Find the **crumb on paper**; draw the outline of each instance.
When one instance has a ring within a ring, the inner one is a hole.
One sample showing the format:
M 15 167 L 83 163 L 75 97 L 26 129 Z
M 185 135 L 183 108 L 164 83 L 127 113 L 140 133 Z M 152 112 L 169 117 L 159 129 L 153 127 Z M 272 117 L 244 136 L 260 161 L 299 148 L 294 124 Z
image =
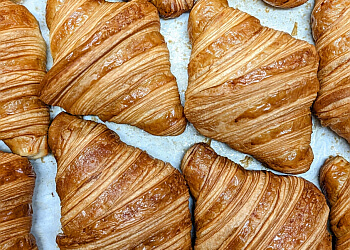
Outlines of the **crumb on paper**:
M 41 162 L 44 163 L 45 163 L 44 157 L 41 157 Z
M 266 7 L 265 10 L 266 13 L 270 13 L 268 12 L 270 11 L 268 7 Z
M 240 162 L 245 169 L 249 167 L 249 165 L 253 160 L 253 158 L 249 156 L 244 156 L 246 157 L 242 160 L 240 160 Z
M 210 146 L 211 144 L 212 139 L 210 138 L 205 137 L 203 142 Z
M 296 22 L 295 21 L 294 25 L 291 35 L 293 36 L 297 36 L 298 30 L 298 23 Z

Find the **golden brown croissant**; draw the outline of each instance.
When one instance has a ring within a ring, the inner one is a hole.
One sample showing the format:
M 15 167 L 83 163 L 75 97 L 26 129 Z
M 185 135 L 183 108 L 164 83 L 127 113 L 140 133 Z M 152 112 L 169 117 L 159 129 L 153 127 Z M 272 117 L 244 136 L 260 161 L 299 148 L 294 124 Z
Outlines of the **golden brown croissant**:
M 336 157 L 330 157 L 325 163 L 320 172 L 320 178 L 321 186 L 327 197 L 331 207 L 330 222 L 332 230 L 337 238 L 336 247 L 337 250 L 346 250 L 350 249 L 350 165 L 341 155 Z
M 145 0 L 138 0 L 125 3 L 111 3 L 103 1 L 71 0 L 60 1 L 50 0 L 47 6 L 47 23 L 50 30 L 51 51 L 54 59 L 54 65 L 43 80 L 43 89 L 41 93 L 41 98 L 46 104 L 61 106 L 71 114 L 82 115 L 98 115 L 102 120 L 134 125 L 154 135 L 178 135 L 184 131 L 186 124 L 175 78 L 170 71 L 169 53 L 163 37 L 160 33 L 160 26 L 159 17 L 154 6 Z
M 155 5 L 155 6 L 158 10 L 160 15 L 165 18 L 174 18 L 179 16 L 185 12 L 189 11 L 192 8 L 193 4 L 193 0 L 150 0 L 151 3 Z
M 162 249 L 191 249 L 191 225 L 190 214 L 188 206 L 189 192 L 184 179 L 178 170 L 159 160 L 151 158 L 146 152 L 121 142 L 117 134 L 110 130 L 105 125 L 83 120 L 65 113 L 60 113 L 54 120 L 49 129 L 49 144 L 58 163 L 58 167 L 56 180 L 58 193 L 61 199 L 62 213 L 61 221 L 63 233 L 57 237 L 57 243 L 61 249 L 147 249 L 155 248 Z
M 350 41 L 349 37 L 350 27 L 350 0 L 317 0 L 312 15 L 312 30 L 318 53 L 320 57 L 320 63 L 318 76 L 321 86 L 318 96 L 313 107 L 317 117 L 321 120 L 321 124 L 330 128 L 343 137 L 350 143 L 350 51 Z
M 14 154 L 6 153 L 0 151 L 0 249 L 37 249 L 35 238 L 30 233 L 32 221 L 32 209 L 31 204 L 35 181 L 35 174 L 28 160 L 27 159 Z
M 331 249 L 331 237 L 327 230 L 327 222 L 329 210 L 324 196 L 313 184 L 301 178 L 290 176 L 280 176 L 264 171 L 248 171 L 226 158 L 219 156 L 206 144 L 195 144 L 184 156 L 181 167 L 196 203 L 194 213 L 196 232 L 195 249 L 295 249 Z
M 275 7 L 282 8 L 293 8 L 301 5 L 307 2 L 309 0 L 262 0 L 266 3 Z
M 45 156 L 48 150 L 47 141 L 47 133 L 49 122 L 49 115 L 48 108 L 40 101 L 38 97 L 40 90 L 40 82 L 44 76 L 46 71 L 46 45 L 41 35 L 39 27 L 35 18 L 24 6 L 18 5 L 8 0 L 0 0 L 0 105 L 0 140 L 3 140 L 9 147 L 15 153 L 32 158 L 39 158 Z
M 306 42 L 292 38 L 289 34 L 264 27 L 260 23 L 258 19 L 237 9 L 229 8 L 226 0 L 199 0 L 191 11 L 189 21 L 189 33 L 192 43 L 192 52 L 188 69 L 189 77 L 189 84 L 186 93 L 185 114 L 187 118 L 201 134 L 226 143 L 231 147 L 239 151 L 250 154 L 270 167 L 276 170 L 288 173 L 300 173 L 308 170 L 313 159 L 313 154 L 310 145 L 312 126 L 310 108 L 319 88 L 317 77 L 318 56 L 314 47 Z

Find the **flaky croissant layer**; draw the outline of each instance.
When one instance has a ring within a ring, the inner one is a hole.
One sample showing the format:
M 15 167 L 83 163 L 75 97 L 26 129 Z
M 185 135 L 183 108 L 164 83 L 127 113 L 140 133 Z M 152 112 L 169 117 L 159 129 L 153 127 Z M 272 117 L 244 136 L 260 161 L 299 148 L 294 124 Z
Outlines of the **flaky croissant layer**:
M 226 0 L 199 0 L 191 11 L 189 21 L 189 33 L 192 44 L 192 53 L 188 67 L 189 81 L 188 88 L 186 92 L 185 113 L 186 117 L 200 133 L 206 136 L 226 143 L 231 147 L 239 151 L 250 154 L 271 168 L 286 173 L 302 173 L 308 170 L 313 159 L 313 153 L 310 146 L 312 125 L 310 108 L 316 97 L 319 86 L 317 78 L 318 58 L 315 48 L 307 42 L 295 39 L 288 34 L 262 26 L 257 18 L 236 9 L 230 8 Z
M 248 171 L 226 158 L 218 155 L 207 145 L 202 143 L 195 145 L 188 150 L 183 159 L 181 168 L 196 202 L 194 214 L 196 233 L 195 249 L 284 249 L 331 249 L 331 237 L 327 230 L 327 223 L 329 210 L 324 196 L 313 184 L 301 178 L 290 176 L 280 176 L 264 171 Z
M 49 0 L 47 4 L 47 23 L 50 30 L 50 42 L 54 65 L 43 80 L 43 89 L 40 97 L 45 103 L 62 107 L 70 113 L 77 115 L 98 115 L 102 120 L 133 125 L 155 135 L 178 135 L 184 131 L 186 124 L 175 78 L 170 71 L 169 53 L 163 37 L 160 33 L 160 22 L 156 8 L 146 0 L 137 0 L 126 3 L 120 2 L 113 3 L 104 1 L 70 0 L 61 1 Z
M 318 76 L 321 86 L 318 96 L 313 107 L 316 115 L 321 120 L 321 124 L 330 128 L 349 142 L 350 142 L 350 49 L 350 41 L 349 37 L 350 27 L 350 0 L 316 0 L 311 19 L 313 35 L 318 53 L 320 57 L 320 64 Z
M 33 249 L 37 249 L 35 238 L 30 233 L 32 221 L 32 206 L 31 206 L 35 180 L 35 174 L 28 160 L 17 155 L 6 153 L 0 151 L 0 249 L 4 250 L 7 249 L 22 249 L 26 250 Z
M 14 153 L 32 158 L 37 158 L 45 156 L 48 152 L 47 139 L 47 133 L 49 122 L 49 112 L 46 106 L 38 97 L 41 88 L 40 83 L 44 76 L 46 71 L 46 45 L 41 35 L 38 23 L 34 17 L 24 6 L 16 4 L 9 0 L 0 0 L 0 105 L 0 140 L 4 141 Z
M 307 2 L 309 0 L 263 0 L 264 2 L 278 8 L 292 8 L 297 7 Z
M 191 222 L 188 204 L 189 192 L 184 179 L 178 170 L 159 160 L 152 158 L 145 152 L 121 142 L 117 134 L 110 130 L 104 125 L 90 121 L 86 121 L 61 112 L 54 120 L 49 129 L 49 144 L 58 163 L 56 181 L 58 194 L 61 200 L 62 212 L 61 220 L 63 233 L 57 236 L 57 243 L 61 249 L 191 249 Z
M 336 246 L 336 250 L 346 250 L 350 249 L 350 163 L 340 156 L 330 157 L 325 163 L 321 169 L 320 174 L 320 180 L 321 186 L 325 193 L 328 199 L 331 206 L 330 221 L 331 226 L 332 230 L 337 238 Z

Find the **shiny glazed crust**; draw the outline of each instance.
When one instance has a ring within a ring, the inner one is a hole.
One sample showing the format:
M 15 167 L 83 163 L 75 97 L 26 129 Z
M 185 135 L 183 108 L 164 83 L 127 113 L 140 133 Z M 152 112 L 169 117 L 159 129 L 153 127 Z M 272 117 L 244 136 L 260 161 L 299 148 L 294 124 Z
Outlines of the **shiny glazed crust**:
M 331 208 L 330 218 L 330 222 L 332 230 L 337 238 L 336 245 L 336 250 L 346 250 L 350 249 L 350 164 L 344 158 L 340 156 L 330 157 L 325 163 L 321 169 L 320 174 L 320 180 L 321 186 L 329 201 Z
M 308 170 L 313 159 L 313 153 L 310 144 L 312 128 L 310 107 L 315 99 L 319 88 L 317 77 L 318 57 L 314 47 L 306 42 L 295 39 L 286 33 L 263 27 L 258 19 L 237 9 L 229 8 L 226 0 L 199 0 L 191 11 L 189 19 L 189 33 L 192 43 L 192 52 L 188 68 L 189 78 L 189 84 L 186 92 L 185 113 L 187 118 L 202 135 L 227 143 L 231 147 L 239 151 L 250 154 L 271 168 L 286 173 L 302 173 Z
M 32 207 L 31 207 L 33 191 L 34 191 L 35 177 L 32 167 L 27 159 L 14 154 L 6 153 L 0 151 L 0 249 L 4 250 L 7 249 L 37 249 L 34 237 L 30 233 L 32 222 Z
M 48 154 L 47 133 L 49 122 L 49 115 L 48 108 L 38 98 L 41 88 L 40 83 L 46 72 L 46 45 L 41 35 L 37 21 L 24 6 L 16 4 L 9 0 L 0 0 L 0 105 L 0 139 L 4 141 L 14 153 L 31 158 L 40 158 Z
M 317 117 L 321 120 L 321 125 L 329 127 L 338 134 L 350 142 L 350 49 L 350 41 L 349 37 L 350 27 L 350 0 L 317 0 L 312 15 L 312 30 L 318 53 L 320 57 L 320 64 L 318 76 L 321 86 L 317 99 L 314 105 L 314 110 Z
M 151 157 L 145 152 L 121 142 L 117 134 L 110 130 L 105 125 L 83 120 L 65 113 L 60 113 L 54 120 L 49 129 L 49 144 L 58 164 L 56 182 L 62 208 L 61 219 L 63 234 L 58 235 L 57 242 L 61 249 L 148 249 L 152 248 L 163 249 L 191 249 L 191 244 L 190 232 L 192 227 L 188 205 L 189 192 L 184 179 L 180 172 L 168 164 Z
M 307 2 L 309 0 L 262 0 L 265 2 L 270 5 L 275 6 L 273 7 L 284 8 L 293 8 L 301 5 Z
M 218 155 L 207 145 L 202 143 L 195 145 L 187 151 L 183 159 L 181 167 L 192 194 L 196 200 L 194 213 L 196 232 L 195 249 L 263 249 L 331 249 L 331 237 L 327 230 L 327 222 L 329 210 L 324 196 L 313 184 L 301 178 L 290 176 L 280 176 L 264 171 L 248 171 L 226 158 Z
M 77 115 L 96 115 L 105 121 L 134 125 L 154 135 L 178 135 L 184 131 L 186 124 L 175 78 L 170 71 L 169 53 L 163 37 L 160 33 L 160 22 L 156 8 L 146 0 L 137 0 L 126 3 L 112 3 L 101 0 L 67 0 L 63 1 L 49 0 L 47 4 L 47 23 L 50 30 L 50 42 L 54 65 L 43 80 L 43 89 L 41 93 L 41 98 L 45 103 L 62 107 L 69 113 Z

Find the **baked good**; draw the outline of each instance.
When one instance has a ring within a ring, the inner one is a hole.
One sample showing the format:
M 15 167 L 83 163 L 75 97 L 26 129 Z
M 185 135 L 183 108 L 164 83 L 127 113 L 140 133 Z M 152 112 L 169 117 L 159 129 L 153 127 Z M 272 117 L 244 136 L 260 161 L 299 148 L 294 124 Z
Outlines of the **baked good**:
M 75 115 L 98 115 L 102 120 L 118 123 L 124 123 L 136 126 L 154 135 L 178 135 L 184 131 L 186 124 L 175 78 L 170 71 L 169 53 L 163 37 L 160 33 L 160 22 L 156 8 L 146 0 L 137 0 L 126 3 L 122 2 L 86 1 L 67 0 L 63 1 L 49 0 L 47 6 L 47 23 L 50 30 L 50 43 L 54 64 L 44 79 L 41 94 L 41 99 L 48 104 L 62 107 L 68 112 Z
M 40 82 L 43 78 L 46 72 L 46 45 L 41 35 L 38 23 L 35 18 L 24 6 L 16 4 L 9 0 L 0 0 L 0 105 L 0 139 L 6 143 L 14 153 L 31 158 L 39 158 L 44 156 L 48 153 L 47 138 L 47 133 L 49 122 L 49 111 L 45 104 L 40 101 L 38 97 L 41 89 Z
M 297 7 L 307 2 L 309 0 L 262 0 L 266 3 L 272 6 L 279 8 L 292 8 Z
M 192 52 L 188 68 L 189 78 L 188 88 L 186 92 L 185 116 L 201 134 L 225 143 L 234 149 L 251 155 L 269 167 L 282 172 L 295 174 L 305 172 L 309 169 L 313 158 L 313 154 L 310 144 L 312 129 L 311 113 L 310 108 L 316 97 L 319 86 L 317 78 L 318 57 L 314 46 L 304 41 L 293 38 L 289 34 L 271 29 L 261 25 L 258 19 L 237 9 L 229 8 L 226 0 L 199 0 L 190 13 L 189 22 L 189 33 L 192 44 Z
M 149 249 L 153 248 L 164 249 L 191 249 L 191 239 L 190 232 L 192 227 L 188 205 L 189 192 L 184 179 L 180 172 L 169 164 L 153 158 L 143 151 L 121 142 L 117 134 L 108 129 L 105 125 L 90 121 L 86 121 L 65 113 L 60 113 L 53 121 L 49 129 L 49 144 L 57 161 L 57 174 L 56 178 L 57 192 L 61 200 L 62 212 L 61 220 L 63 233 L 57 236 L 57 243 L 61 249 Z
M 336 244 L 336 250 L 346 250 L 350 249 L 350 164 L 344 158 L 340 156 L 331 157 L 327 160 L 323 166 L 320 171 L 320 180 L 321 186 L 328 199 L 331 208 L 330 217 L 330 222 L 331 228 L 337 239 Z
M 35 174 L 28 160 L 17 155 L 0 151 L 0 249 L 37 249 L 37 248 L 34 236 L 30 234 L 32 223 L 32 197 L 34 189 L 35 179 Z
M 226 158 L 218 155 L 207 145 L 203 143 L 195 145 L 188 150 L 183 159 L 181 167 L 195 201 L 195 207 L 194 216 L 196 232 L 195 249 L 304 249 L 331 249 L 331 237 L 327 230 L 327 223 L 329 211 L 325 197 L 313 184 L 301 178 L 290 176 L 279 176 L 267 171 L 248 171 Z
M 155 5 L 155 6 L 158 10 L 160 15 L 165 18 L 174 18 L 179 16 L 185 12 L 189 11 L 192 8 L 193 4 L 193 0 L 150 0 L 151 3 Z
M 313 108 L 317 117 L 321 120 L 321 124 L 330 128 L 350 143 L 350 103 L 349 99 L 350 93 L 350 41 L 348 35 L 350 31 L 350 0 L 316 0 L 311 19 L 313 35 L 318 53 L 320 57 L 320 64 L 318 74 L 321 87 Z

